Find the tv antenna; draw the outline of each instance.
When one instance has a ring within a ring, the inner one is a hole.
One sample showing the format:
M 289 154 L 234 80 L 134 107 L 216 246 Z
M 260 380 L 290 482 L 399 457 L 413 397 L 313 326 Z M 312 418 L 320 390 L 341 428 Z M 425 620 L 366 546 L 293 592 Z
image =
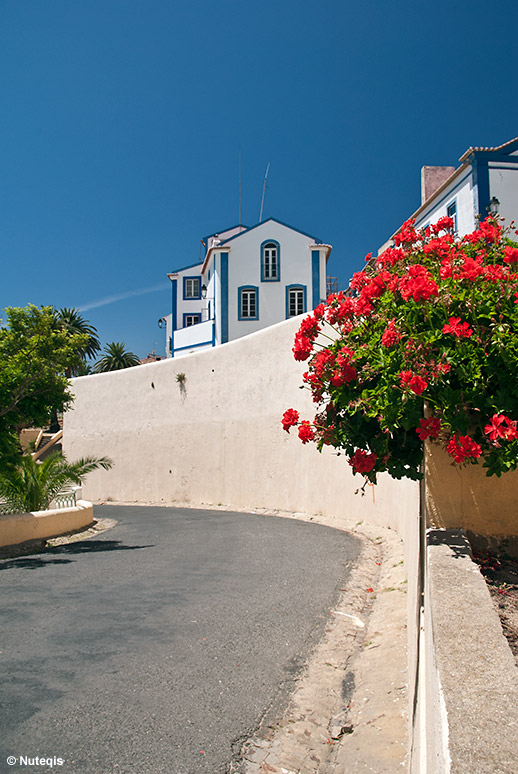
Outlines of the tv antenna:
M 270 166 L 270 162 L 268 162 L 265 175 L 263 186 L 263 187 L 260 212 L 259 222 L 263 221 L 262 220 L 262 217 L 264 201 L 266 187 L 267 183 L 267 179 L 269 171 Z
M 238 153 L 238 157 L 239 179 L 239 226 L 241 226 L 242 220 L 242 202 L 241 189 L 242 175 L 241 152 L 241 146 L 239 146 Z

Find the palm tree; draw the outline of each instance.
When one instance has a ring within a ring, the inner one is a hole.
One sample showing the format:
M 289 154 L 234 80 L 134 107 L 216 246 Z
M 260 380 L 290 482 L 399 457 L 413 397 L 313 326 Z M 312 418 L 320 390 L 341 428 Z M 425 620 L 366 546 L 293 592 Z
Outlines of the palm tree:
M 54 311 L 55 319 L 58 326 L 64 330 L 73 334 L 86 334 L 89 338 L 85 347 L 78 352 L 82 359 L 89 358 L 93 358 L 101 349 L 100 343 L 97 334 L 97 329 L 81 316 L 76 308 L 65 308 Z M 74 373 L 66 375 L 76 375 Z
M 30 453 L 22 456 L 18 466 L 15 470 L 8 473 L 4 472 L 0 473 L 0 496 L 13 512 L 27 512 L 47 509 L 54 498 L 65 488 L 71 484 L 79 485 L 87 474 L 100 467 L 108 471 L 112 466 L 112 461 L 105 457 L 89 457 L 83 458 L 73 463 L 68 463 L 61 452 L 53 452 L 41 463 L 34 459 Z
M 95 373 L 105 372 L 118 370 L 135 366 L 140 364 L 139 358 L 133 353 L 126 350 L 124 343 L 118 342 L 113 342 L 106 345 L 104 350 L 105 354 L 94 366 L 92 372 Z

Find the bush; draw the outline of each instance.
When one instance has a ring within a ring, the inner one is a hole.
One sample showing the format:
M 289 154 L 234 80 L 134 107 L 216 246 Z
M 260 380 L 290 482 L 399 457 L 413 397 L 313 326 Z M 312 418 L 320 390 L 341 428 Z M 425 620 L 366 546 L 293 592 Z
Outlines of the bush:
M 456 239 L 451 218 L 441 218 L 435 225 L 417 231 L 412 220 L 404 224 L 392 247 L 376 258 L 368 255 L 366 269 L 354 275 L 349 292 L 332 295 L 301 323 L 293 350 L 296 361 L 309 361 L 302 380 L 312 393 L 317 413 L 312 421 L 302 420 L 293 408 L 282 417 L 285 431 L 296 425 L 302 443 L 315 442 L 320 451 L 325 444 L 347 454 L 352 469 L 374 484 L 379 472 L 387 471 L 394 478 L 422 479 L 423 442 L 428 438 L 444 447 L 456 465 L 482 461 L 488 475 L 499 475 L 518 466 L 518 261 L 518 245 L 497 219 L 486 219 L 472 234 Z

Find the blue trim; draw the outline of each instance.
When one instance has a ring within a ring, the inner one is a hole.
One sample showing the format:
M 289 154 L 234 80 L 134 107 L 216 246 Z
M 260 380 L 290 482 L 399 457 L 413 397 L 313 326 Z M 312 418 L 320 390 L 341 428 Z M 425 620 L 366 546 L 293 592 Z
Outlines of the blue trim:
M 203 265 L 203 261 L 197 261 L 197 262 L 174 270 L 168 273 L 173 274 L 181 272 L 198 266 L 202 266 Z
M 487 152 L 481 151 L 483 152 L 474 152 L 473 157 L 477 160 L 483 160 L 489 163 L 496 162 L 503 162 L 507 163 L 514 164 L 518 163 L 518 156 L 514 155 L 514 156 L 501 153 L 495 153 Z
M 320 302 L 320 250 L 311 250 L 312 260 L 312 308 L 315 309 Z
M 177 328 L 177 308 L 178 310 L 177 301 L 177 287 L 178 283 L 175 278 L 172 282 L 172 331 L 174 332 Z
M 292 316 L 290 315 L 289 302 L 290 290 L 303 290 L 303 313 L 307 312 L 307 288 L 305 285 L 297 284 L 292 284 L 285 287 L 285 309 L 286 319 L 288 319 Z
M 229 281 L 228 252 L 220 252 L 220 267 L 221 306 L 221 343 L 225 343 L 228 342 L 229 320 L 229 314 L 228 310 L 229 306 Z
M 201 312 L 187 313 L 183 312 L 183 328 L 188 327 L 192 327 L 193 324 L 194 325 L 199 324 L 201 321 Z M 197 323 L 190 324 L 192 325 L 190 326 L 186 326 L 186 317 L 197 317 L 199 318 L 197 322 Z
M 474 211 L 475 217 L 479 217 L 482 222 L 488 216 L 487 208 L 490 202 L 489 176 L 488 161 L 475 154 L 472 164 L 474 175 L 474 182 L 477 192 L 477 196 Z
M 276 282 L 280 281 L 280 245 L 278 241 L 274 239 L 267 239 L 262 242 L 260 246 L 261 279 L 262 282 Z M 272 278 L 273 277 L 265 277 L 264 264 L 264 247 L 271 244 L 275 245 L 277 249 L 277 276 Z
M 513 167 L 513 165 L 509 166 L 505 166 L 496 164 L 491 164 L 493 163 L 489 162 L 489 171 L 496 170 L 500 170 L 515 171 Z M 518 157 L 516 163 L 517 165 L 518 163 Z
M 187 349 L 192 349 L 197 348 L 203 346 L 213 345 L 212 340 L 208 340 L 210 341 L 206 341 L 194 344 L 182 346 L 175 349 L 174 352 L 177 352 Z
M 269 218 L 262 221 L 254 226 L 250 227 L 240 233 L 228 238 L 228 239 L 223 241 L 222 244 L 226 244 L 231 241 L 246 234 L 263 225 L 266 223 L 273 222 L 285 227 L 291 230 L 301 234 L 310 238 L 317 244 L 322 244 L 322 240 L 317 238 L 312 235 L 293 227 L 288 224 L 282 222 L 275 218 Z
M 456 197 L 446 206 L 446 213 L 448 217 L 452 218 L 454 225 L 453 231 L 456 236 L 458 232 L 457 201 Z
M 215 329 L 215 322 L 213 322 L 212 329 L 212 339 L 211 343 L 213 348 L 216 344 Z
M 201 275 L 191 275 L 183 277 L 183 300 L 190 301 L 201 300 Z M 191 296 L 186 296 L 186 283 L 190 280 L 198 280 L 198 294 Z
M 250 321 L 259 320 L 259 289 L 257 286 L 249 285 L 246 285 L 238 287 L 238 321 Z M 242 295 L 243 291 L 255 291 L 256 311 L 255 316 L 242 316 Z

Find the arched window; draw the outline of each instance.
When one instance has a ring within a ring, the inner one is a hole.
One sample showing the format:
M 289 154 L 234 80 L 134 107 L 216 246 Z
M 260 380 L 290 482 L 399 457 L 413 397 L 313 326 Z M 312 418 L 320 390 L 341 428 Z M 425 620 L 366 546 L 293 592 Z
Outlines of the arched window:
M 262 281 L 280 281 L 280 246 L 278 242 L 274 240 L 267 240 L 261 244 L 261 277 Z

